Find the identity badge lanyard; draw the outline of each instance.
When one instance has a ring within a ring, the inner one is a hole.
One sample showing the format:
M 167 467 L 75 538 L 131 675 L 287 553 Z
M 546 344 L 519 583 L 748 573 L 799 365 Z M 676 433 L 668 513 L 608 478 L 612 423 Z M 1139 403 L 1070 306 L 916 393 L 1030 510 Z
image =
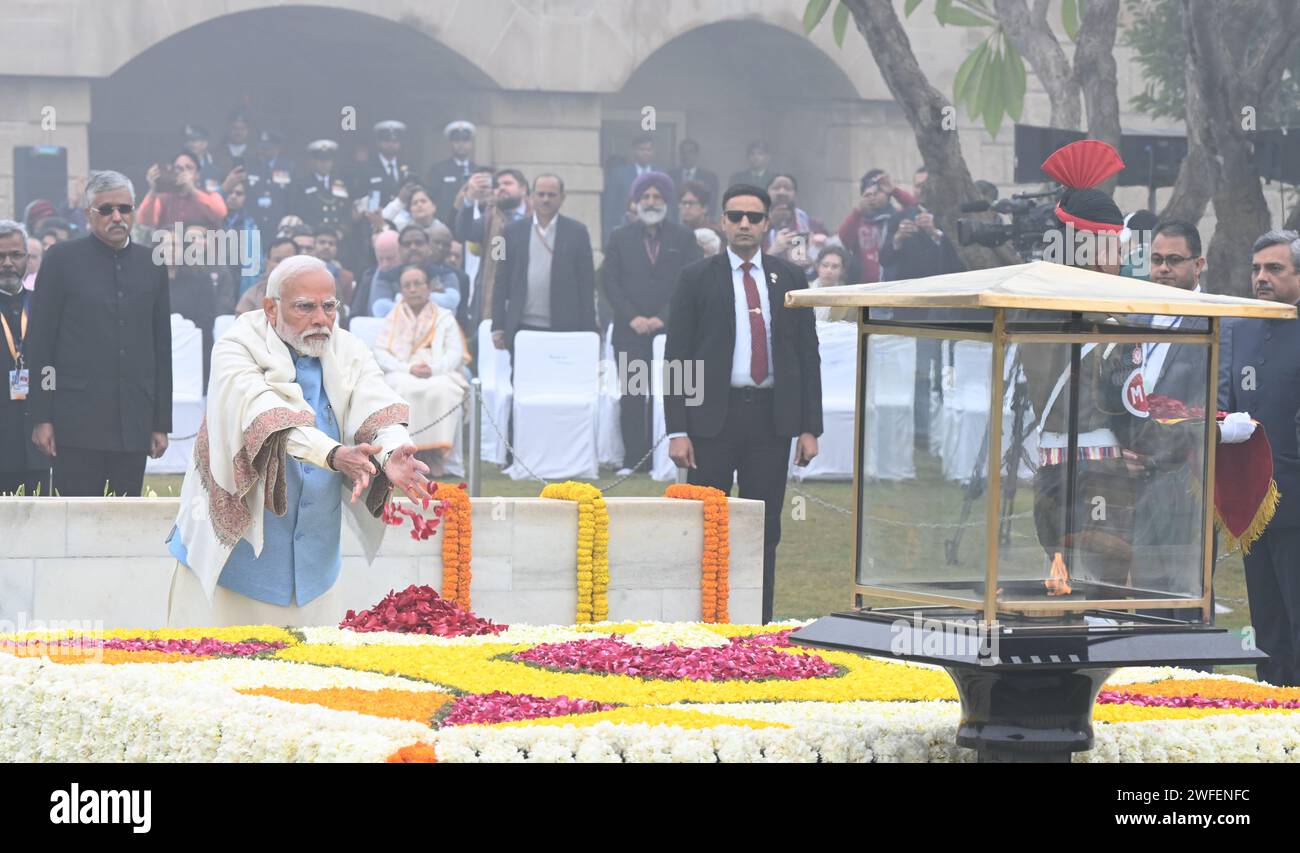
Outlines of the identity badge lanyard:
M 0 311 L 0 321 L 12 359 L 14 367 L 9 373 L 9 383 L 10 397 L 12 401 L 24 400 L 28 397 L 29 383 L 29 372 L 23 363 L 22 350 L 26 335 L 28 323 L 28 302 L 25 296 L 21 314 L 19 338 L 16 344 L 7 317 Z

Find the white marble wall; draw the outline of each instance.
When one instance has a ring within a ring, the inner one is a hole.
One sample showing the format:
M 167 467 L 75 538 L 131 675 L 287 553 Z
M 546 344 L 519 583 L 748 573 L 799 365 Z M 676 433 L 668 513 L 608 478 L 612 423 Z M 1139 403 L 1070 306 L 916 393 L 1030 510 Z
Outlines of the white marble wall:
M 165 625 L 171 578 L 176 565 L 163 544 L 177 511 L 177 499 L 4 499 L 0 499 L 0 620 L 17 627 L 56 620 L 101 621 L 105 627 L 157 628 Z M 576 504 L 535 498 L 485 498 L 474 500 L 472 608 L 479 615 L 509 623 L 570 624 L 575 611 Z M 702 505 L 696 502 L 646 498 L 610 498 L 610 619 L 615 620 L 698 620 L 700 616 L 700 556 L 702 540 Z M 345 524 L 338 619 L 346 609 L 364 610 L 388 592 L 415 583 L 441 587 L 441 535 L 423 542 L 410 539 L 408 526 L 390 529 L 375 563 L 367 565 L 357 541 Z M 757 623 L 761 616 L 763 510 L 761 502 L 733 499 L 730 503 L 731 576 L 730 617 L 736 623 Z

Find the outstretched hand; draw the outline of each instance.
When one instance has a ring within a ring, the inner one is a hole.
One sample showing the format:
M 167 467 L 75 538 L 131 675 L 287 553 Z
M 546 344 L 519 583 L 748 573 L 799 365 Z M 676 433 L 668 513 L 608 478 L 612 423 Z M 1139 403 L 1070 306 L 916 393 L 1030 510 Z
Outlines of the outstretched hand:
M 416 446 L 408 444 L 394 450 L 384 467 L 384 471 L 391 483 L 414 500 L 423 500 L 430 495 L 430 484 L 424 475 L 429 473 L 429 467 L 414 456 L 417 451 Z

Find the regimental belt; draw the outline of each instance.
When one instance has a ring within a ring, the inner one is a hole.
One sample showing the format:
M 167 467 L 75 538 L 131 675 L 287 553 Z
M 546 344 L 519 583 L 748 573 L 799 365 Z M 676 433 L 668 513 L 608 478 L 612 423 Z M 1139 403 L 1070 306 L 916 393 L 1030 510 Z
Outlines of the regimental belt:
M 1117 446 L 1106 446 L 1102 447 L 1077 447 L 1077 461 L 1097 461 L 1105 459 L 1121 458 L 1122 454 L 1121 448 Z M 1039 447 L 1039 460 L 1040 466 L 1060 465 L 1068 459 L 1068 448 L 1057 447 L 1045 448 Z

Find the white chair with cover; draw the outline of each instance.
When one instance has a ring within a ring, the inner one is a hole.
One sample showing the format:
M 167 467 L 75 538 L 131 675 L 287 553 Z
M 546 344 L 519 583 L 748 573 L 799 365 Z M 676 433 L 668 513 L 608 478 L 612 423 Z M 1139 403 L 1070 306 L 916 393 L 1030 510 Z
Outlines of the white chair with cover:
M 480 322 L 478 333 L 478 377 L 481 383 L 481 403 L 484 413 L 481 419 L 480 440 L 480 453 L 483 461 L 501 465 L 505 465 L 507 450 L 502 437 L 508 433 L 513 397 L 511 373 L 511 356 L 509 350 L 497 350 L 492 342 L 490 319 Z
M 652 432 L 650 439 L 652 447 L 666 432 L 666 425 L 664 403 L 664 356 L 666 344 L 666 335 L 660 334 L 653 339 L 651 388 L 652 392 Z M 666 438 L 655 447 L 650 462 L 650 474 L 655 481 L 673 481 L 677 479 L 678 469 L 669 456 L 668 449 L 669 443 Z M 674 371 L 674 381 L 680 381 L 682 377 L 678 371 L 685 368 L 684 366 Z M 702 377 L 695 377 L 695 382 L 702 382 Z
M 202 378 L 203 332 L 191 321 L 178 314 L 171 314 L 173 392 L 172 409 L 172 427 L 167 448 L 162 457 L 146 459 L 147 474 L 173 474 L 186 472 L 192 458 L 195 441 L 204 413 L 204 390 Z
M 974 341 L 955 341 L 952 348 L 951 388 L 945 388 L 944 406 L 946 419 L 943 460 L 943 475 L 945 479 L 964 483 L 970 480 L 979 457 L 981 447 L 987 440 L 991 385 L 992 355 L 991 344 Z M 987 458 L 982 471 L 987 472 Z
M 594 332 L 544 332 L 522 331 L 515 335 L 515 354 L 512 446 L 515 450 L 515 459 L 505 473 L 513 479 L 525 479 L 535 475 L 548 479 L 582 478 L 593 479 L 598 475 L 596 423 L 600 396 L 599 377 L 600 336 Z
M 868 337 L 866 405 L 864 475 L 874 479 L 899 480 L 914 479 L 916 475 L 914 453 L 915 421 L 915 403 L 916 339 L 911 337 L 872 334 Z
M 819 454 L 806 468 L 794 465 L 795 448 L 792 441 L 790 474 L 798 479 L 852 479 L 854 467 L 854 428 L 856 401 L 858 329 L 855 323 L 825 322 L 817 324 L 821 373 L 823 416 L 823 433 L 819 440 Z
M 216 316 L 213 327 L 213 341 L 218 340 L 225 335 L 237 318 L 232 313 Z
M 368 347 L 373 348 L 384 323 L 384 318 L 366 317 L 353 317 L 349 324 L 349 331 L 364 341 Z
M 604 342 L 600 380 L 600 400 L 597 430 L 598 460 L 600 464 L 621 468 L 623 463 L 624 446 L 621 434 L 621 398 L 620 375 L 615 352 L 612 346 L 612 323 L 607 330 Z

